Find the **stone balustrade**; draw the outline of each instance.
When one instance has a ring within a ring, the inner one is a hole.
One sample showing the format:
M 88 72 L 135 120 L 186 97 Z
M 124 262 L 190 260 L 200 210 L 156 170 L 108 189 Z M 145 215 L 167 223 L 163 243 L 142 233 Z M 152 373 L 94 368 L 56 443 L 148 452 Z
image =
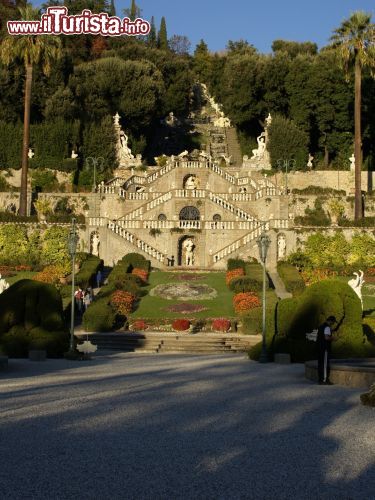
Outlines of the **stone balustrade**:
M 149 244 L 134 235 L 122 227 L 118 224 L 113 222 L 109 222 L 107 227 L 116 234 L 137 247 L 137 248 L 156 260 L 162 264 L 165 260 L 166 256 L 161 252 L 153 247 Z
M 201 221 L 197 220 L 179 220 L 178 223 L 178 227 L 182 229 L 201 229 Z
M 214 263 L 218 262 L 229 255 L 238 250 L 260 236 L 263 231 L 268 231 L 270 226 L 269 222 L 261 224 L 255 229 L 249 233 L 233 242 L 214 254 L 213 254 L 212 258 Z
M 108 222 L 108 219 L 105 217 L 90 217 L 85 220 L 88 220 L 88 225 L 91 226 L 99 227 L 103 227 L 107 226 Z
M 115 185 L 103 185 L 101 184 L 97 186 L 97 192 L 101 194 L 116 194 L 117 190 L 118 192 L 118 187 Z

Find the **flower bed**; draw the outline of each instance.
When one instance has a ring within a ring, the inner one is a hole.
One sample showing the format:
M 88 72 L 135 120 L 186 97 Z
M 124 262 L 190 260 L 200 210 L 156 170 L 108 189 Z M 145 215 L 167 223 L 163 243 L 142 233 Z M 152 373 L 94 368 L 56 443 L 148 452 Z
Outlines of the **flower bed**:
M 148 329 L 149 327 L 147 323 L 143 320 L 136 320 L 130 327 L 131 330 L 138 331 L 144 331 Z
M 241 276 L 245 276 L 245 272 L 243 268 L 238 268 L 226 272 L 226 284 L 229 285 L 232 280 Z
M 261 306 L 261 302 L 256 294 L 252 292 L 247 292 L 243 293 L 236 294 L 233 298 L 233 305 L 236 313 L 238 314 L 245 313 L 253 309 Z
M 149 274 L 147 270 L 139 268 L 134 268 L 131 274 L 132 274 L 139 277 L 142 281 L 143 283 L 147 283 Z
M 201 274 L 193 273 L 184 273 L 182 274 L 178 274 L 176 277 L 177 280 L 182 281 L 191 281 L 203 279 L 205 275 Z
M 172 326 L 173 330 L 178 331 L 185 331 L 189 330 L 191 324 L 189 320 L 185 319 L 177 319 L 173 321 Z
M 218 318 L 213 320 L 211 327 L 213 331 L 226 332 L 228 332 L 231 326 L 231 322 L 227 319 L 222 318 Z
M 115 309 L 118 314 L 124 315 L 128 314 L 132 312 L 134 306 L 135 298 L 131 293 L 121 290 L 117 290 L 111 294 L 110 303 Z

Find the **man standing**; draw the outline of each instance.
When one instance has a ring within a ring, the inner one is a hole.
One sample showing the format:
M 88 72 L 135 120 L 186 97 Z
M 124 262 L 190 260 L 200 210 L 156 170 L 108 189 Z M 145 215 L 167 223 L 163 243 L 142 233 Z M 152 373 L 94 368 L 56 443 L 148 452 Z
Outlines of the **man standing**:
M 318 376 L 320 385 L 332 385 L 329 379 L 330 371 L 331 342 L 335 340 L 332 335 L 332 327 L 336 322 L 336 318 L 333 316 L 329 316 L 323 324 L 319 326 L 317 336 L 318 360 Z

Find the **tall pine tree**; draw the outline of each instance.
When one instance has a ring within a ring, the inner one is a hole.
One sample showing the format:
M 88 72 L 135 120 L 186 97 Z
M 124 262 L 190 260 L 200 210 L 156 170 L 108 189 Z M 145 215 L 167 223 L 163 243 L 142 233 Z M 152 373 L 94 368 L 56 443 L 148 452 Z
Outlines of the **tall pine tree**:
M 168 50 L 168 41 L 167 34 L 166 21 L 164 15 L 161 19 L 160 28 L 158 35 L 157 45 L 159 49 L 164 50 Z
M 132 0 L 131 7 L 126 9 L 123 11 L 125 15 L 133 21 L 141 16 L 141 10 L 134 0 Z

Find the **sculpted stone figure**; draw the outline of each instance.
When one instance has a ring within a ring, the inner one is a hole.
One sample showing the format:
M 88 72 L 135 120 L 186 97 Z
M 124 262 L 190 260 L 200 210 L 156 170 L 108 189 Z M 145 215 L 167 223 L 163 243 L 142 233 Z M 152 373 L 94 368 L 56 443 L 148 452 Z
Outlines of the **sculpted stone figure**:
M 196 189 L 197 187 L 197 179 L 193 176 L 189 176 L 186 181 L 185 184 L 185 189 L 192 190 Z
M 185 249 L 185 265 L 188 266 L 192 266 L 194 263 L 194 250 L 195 246 L 193 241 L 190 237 L 184 241 L 183 246 L 184 251 Z
M 92 235 L 91 246 L 91 253 L 96 256 L 99 256 L 99 252 L 100 240 L 99 236 L 95 231 Z
M 350 163 L 350 171 L 355 171 L 355 157 L 354 152 L 349 159 Z
M 281 234 L 278 237 L 277 242 L 278 260 L 281 260 L 285 258 L 286 254 L 286 242 L 285 235 Z
M 362 270 L 359 270 L 359 273 L 353 272 L 354 276 L 356 276 L 356 277 L 348 281 L 348 285 L 352 288 L 359 298 L 361 302 L 362 308 L 363 310 L 363 305 L 362 292 L 361 290 L 364 283 L 365 282 L 363 278 L 364 274 Z
M 251 159 L 258 158 L 258 159 L 262 159 L 264 155 L 265 149 L 266 151 L 265 137 L 264 132 L 259 136 L 257 138 L 258 148 L 252 150 L 253 155 Z
M 10 285 L 9 284 L 4 278 L 3 279 L 0 273 L 0 294 L 4 292 L 5 290 L 9 288 Z

